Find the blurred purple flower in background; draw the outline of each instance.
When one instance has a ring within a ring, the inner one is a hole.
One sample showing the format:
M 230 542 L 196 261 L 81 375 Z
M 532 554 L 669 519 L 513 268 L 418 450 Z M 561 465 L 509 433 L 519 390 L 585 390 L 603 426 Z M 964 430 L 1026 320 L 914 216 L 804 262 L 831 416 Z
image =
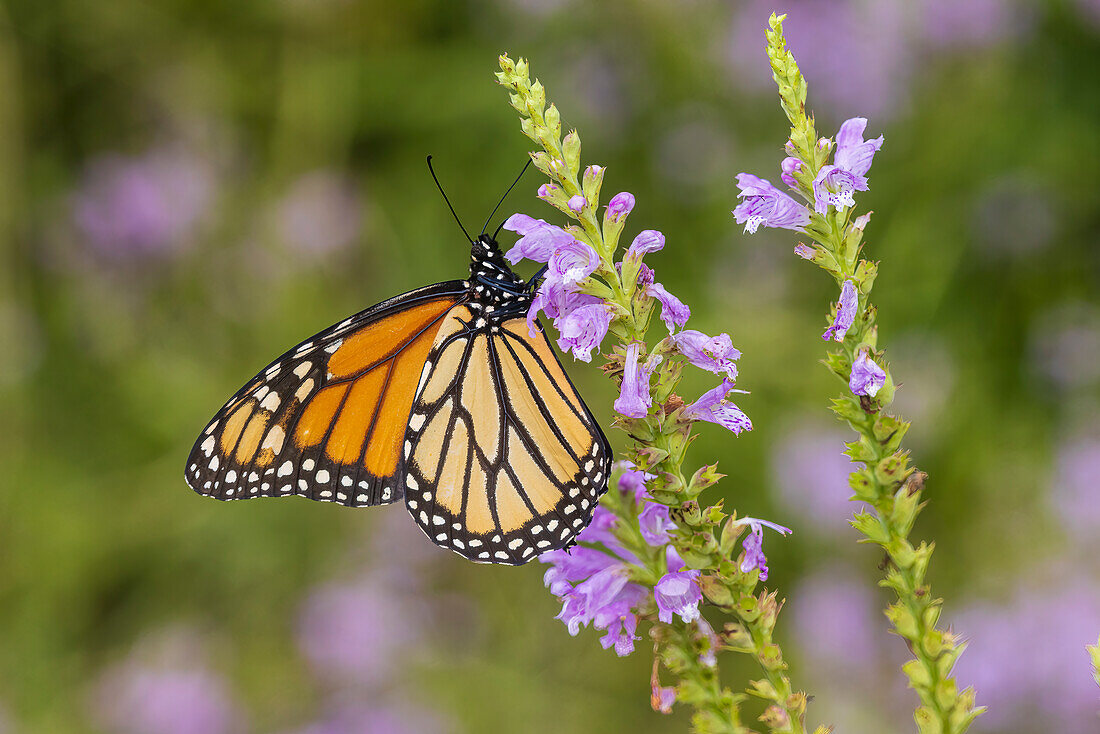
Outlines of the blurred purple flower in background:
M 817 674 L 826 678 L 837 674 L 868 673 L 873 670 L 879 656 L 878 647 L 888 638 L 875 594 L 860 575 L 845 567 L 831 566 L 817 570 L 802 581 L 789 597 L 790 617 L 796 639 Z
M 129 659 L 107 670 L 101 677 L 93 692 L 92 713 L 97 725 L 106 731 L 116 734 L 232 734 L 245 731 L 245 719 L 241 710 L 228 694 L 230 687 L 226 680 L 185 654 L 151 662 L 136 654 Z
M 1049 496 L 1054 508 L 1059 524 L 1075 535 L 1077 542 L 1093 544 L 1100 538 L 1100 429 L 1091 435 L 1081 435 L 1061 442 L 1056 464 L 1052 490 Z
M 857 109 L 875 116 L 892 110 L 906 98 L 913 51 L 907 33 L 909 3 L 897 0 L 870 3 L 857 0 L 788 0 L 781 9 L 768 0 L 751 0 L 738 5 L 726 48 L 734 76 L 738 82 L 762 91 L 773 90 L 771 71 L 767 57 L 760 52 L 760 29 L 766 28 L 769 15 L 772 11 L 789 13 L 785 34 L 818 100 L 835 116 Z
M 398 591 L 375 579 L 369 579 L 345 584 L 333 583 L 316 589 L 305 602 L 298 626 L 298 638 L 302 650 L 321 675 L 361 684 L 374 684 L 386 679 L 395 665 L 403 664 L 408 650 L 421 636 L 426 624 L 418 608 L 409 604 Z
M 955 667 L 959 676 L 978 690 L 978 703 L 990 708 L 974 725 L 975 732 L 993 732 L 1011 724 L 1014 730 L 1096 732 L 1100 695 L 1093 679 L 1086 644 L 1096 644 L 1100 615 L 1100 597 L 1094 579 L 1056 568 L 1041 569 L 1042 583 L 1035 583 L 1027 576 L 1012 598 L 999 602 L 977 602 L 957 615 L 953 631 L 969 639 L 969 646 Z
M 1090 21 L 1098 27 L 1100 27 L 1100 0 L 1076 0 L 1076 4 L 1080 12 L 1084 15 L 1086 19 Z
M 447 734 L 455 729 L 434 712 L 423 707 L 388 703 L 360 703 L 337 706 L 322 716 L 319 721 L 296 730 L 292 734 Z
M 1021 4 L 1007 0 L 922 0 L 917 5 L 922 18 L 922 29 L 925 40 L 934 47 L 952 46 L 967 50 L 971 50 L 996 43 L 1018 33 L 1024 25 L 1025 18 L 1020 12 Z
M 363 218 L 359 188 L 349 176 L 330 170 L 318 170 L 303 175 L 291 184 L 288 190 L 276 205 L 275 220 L 279 236 L 289 247 L 300 254 L 320 256 L 344 249 L 351 245 L 360 234 Z
M 1058 387 L 1067 390 L 1088 388 L 1100 383 L 1100 309 L 1089 303 L 1069 303 L 1055 307 L 1040 315 L 1032 329 L 1031 344 L 1032 358 L 1038 369 Z
M 847 498 L 852 494 L 848 484 L 848 475 L 859 467 L 844 454 L 844 444 L 851 438 L 844 430 L 830 426 L 818 426 L 813 419 L 799 421 L 788 433 L 779 436 L 773 445 L 771 460 L 772 471 L 778 490 L 778 498 L 785 508 L 797 514 L 803 522 L 799 525 L 817 534 L 830 534 L 843 532 L 849 527 L 845 520 L 851 517 L 856 508 Z
M 71 209 L 73 221 L 91 247 L 101 255 L 114 259 L 170 255 L 188 247 L 212 201 L 215 184 L 213 170 L 207 162 L 180 147 L 162 145 L 137 156 L 108 154 L 97 157 L 87 165 L 81 184 L 71 197 Z

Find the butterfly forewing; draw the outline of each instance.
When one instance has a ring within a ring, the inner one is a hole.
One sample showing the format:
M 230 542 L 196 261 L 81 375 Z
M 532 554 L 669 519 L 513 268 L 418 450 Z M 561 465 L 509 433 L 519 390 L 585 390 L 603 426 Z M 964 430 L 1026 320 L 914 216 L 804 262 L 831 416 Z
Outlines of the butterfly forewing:
M 542 331 L 531 336 L 525 318 L 500 321 L 483 318 L 476 304 L 455 307 L 440 327 L 420 381 L 406 439 L 406 505 L 424 532 L 437 544 L 478 562 L 522 564 L 538 553 L 567 546 L 590 521 L 598 498 L 606 488 L 612 455 L 607 440 L 568 379 Z
M 448 312 L 467 296 L 466 282 L 453 281 L 419 289 L 376 305 L 312 337 L 279 357 L 247 384 L 215 415 L 192 449 L 185 471 L 187 482 L 197 492 L 224 500 L 293 495 L 357 506 L 390 503 L 403 496 L 402 443 L 422 368 Z

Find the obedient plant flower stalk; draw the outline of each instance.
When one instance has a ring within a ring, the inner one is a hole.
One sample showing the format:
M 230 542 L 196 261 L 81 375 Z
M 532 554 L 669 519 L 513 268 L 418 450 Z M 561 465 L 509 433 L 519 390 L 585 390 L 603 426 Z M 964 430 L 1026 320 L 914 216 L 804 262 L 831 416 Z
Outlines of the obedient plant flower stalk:
M 845 395 L 832 401 L 832 410 L 857 433 L 857 440 L 847 445 L 850 458 L 864 466 L 849 477 L 855 500 L 870 505 L 871 511 L 857 513 L 851 524 L 869 541 L 882 546 L 889 559 L 882 585 L 894 590 L 898 599 L 885 610 L 895 632 L 906 639 L 914 658 L 902 667 L 921 700 L 914 717 L 922 734 L 960 734 L 983 710 L 975 707 L 974 689 L 959 690 L 952 676 L 953 665 L 965 647 L 954 635 L 937 627 L 942 600 L 933 597 L 925 576 L 933 546 L 926 542 L 913 546 L 908 537 L 920 508 L 925 475 L 908 464 L 908 453 L 900 446 L 910 424 L 886 412 L 896 388 L 877 338 L 876 313 L 869 300 L 878 265 L 860 258 L 862 236 L 871 212 L 854 217 L 855 194 L 868 189 L 866 174 L 884 139 L 863 140 L 867 119 L 856 118 L 845 121 L 834 140 L 819 138 L 813 120 L 805 111 L 807 85 L 784 39 L 781 16 L 771 15 L 766 45 L 783 108 L 792 126 L 780 175 L 790 194 L 751 174 L 739 175 L 740 202 L 733 214 L 750 234 L 760 226 L 787 228 L 805 234 L 814 244 L 798 243 L 794 253 L 818 265 L 835 278 L 840 294 L 823 337 L 833 346 L 824 364 L 848 386 Z
M 522 236 L 506 255 L 513 264 L 524 258 L 546 264 L 545 276 L 529 315 L 531 329 L 540 310 L 554 321 L 560 347 L 587 363 L 609 332 L 618 343 L 605 352 L 604 371 L 620 385 L 615 424 L 632 439 L 616 483 L 597 507 L 593 522 L 572 549 L 547 553 L 539 559 L 550 566 L 544 581 L 563 604 L 560 617 L 572 635 L 588 624 L 606 632 L 600 643 L 622 656 L 633 652 L 640 623 L 648 623 L 655 654 L 651 702 L 655 710 L 668 714 L 676 701 L 693 707 L 696 732 L 739 734 L 750 732 L 741 722 L 740 704 L 747 696 L 722 685 L 716 653 L 726 650 L 749 654 L 760 664 L 764 677 L 747 685 L 747 693 L 769 702 L 761 719 L 771 731 L 803 733 L 806 696 L 792 687 L 782 653 L 771 637 L 782 602 L 757 584 L 768 577 L 762 545 L 765 527 L 784 534 L 791 531 L 768 521 L 725 514 L 721 501 L 704 507 L 699 496 L 722 477 L 712 463 L 686 475 L 683 463 L 697 421 L 713 422 L 737 433 L 752 428 L 749 419 L 731 400 L 739 355 L 727 333 L 713 337 L 685 327 L 691 310 L 659 283 L 643 258 L 664 248 L 665 237 L 654 229 L 640 232 L 616 262 L 620 238 L 635 201 L 631 193 L 618 193 L 600 211 L 603 166 L 581 166 L 579 134 L 574 130 L 563 136 L 560 115 L 537 80 L 531 82 L 527 63 L 500 56 L 499 82 L 511 91 L 511 105 L 520 113 L 522 131 L 541 148 L 530 154 L 534 164 L 549 180 L 537 194 L 571 221 L 564 229 L 522 214 L 512 215 L 503 226 Z M 691 365 L 715 374 L 720 384 L 690 403 L 675 393 L 684 369 Z M 733 619 L 717 633 L 699 612 L 703 599 Z M 657 314 L 668 332 L 650 347 L 649 326 Z M 744 550 L 735 557 L 739 538 Z

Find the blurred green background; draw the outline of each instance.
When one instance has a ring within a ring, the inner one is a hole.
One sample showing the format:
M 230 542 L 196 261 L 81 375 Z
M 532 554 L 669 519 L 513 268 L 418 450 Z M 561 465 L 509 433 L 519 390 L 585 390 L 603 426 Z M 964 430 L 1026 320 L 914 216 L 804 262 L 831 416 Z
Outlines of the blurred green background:
M 226 397 L 283 348 L 373 302 L 422 284 L 464 276 L 469 253 L 423 166 L 428 153 L 466 224 L 477 227 L 523 164 L 528 143 L 492 74 L 500 51 L 528 57 L 569 125 L 580 128 L 586 162 L 608 165 L 605 195 L 628 189 L 638 197 L 630 229 L 660 228 L 669 244 L 650 260 L 661 282 L 691 303 L 695 329 L 730 332 L 742 352 L 740 386 L 756 430 L 735 439 L 712 425 L 692 450 L 697 464 L 720 457 L 728 505 L 794 527 L 791 539 L 768 538 L 772 586 L 790 600 L 779 625 L 795 681 L 814 695 L 809 720 L 852 733 L 910 730 L 913 699 L 895 672 L 906 652 L 882 619 L 876 558 L 848 529 L 843 434 L 824 409 L 839 386 L 818 363 L 831 283 L 792 253 L 792 232 L 742 235 L 730 216 L 740 170 L 776 179 L 786 130 L 761 47 L 768 12 L 782 10 L 824 135 L 849 116 L 869 116 L 869 135 L 886 135 L 860 206 L 875 210 L 867 252 L 882 263 L 875 295 L 902 411 L 913 419 L 914 461 L 931 475 L 917 536 L 937 541 L 931 580 L 947 601 L 943 619 L 973 641 L 958 672 L 994 710 L 975 731 L 1096 731 L 1100 699 L 1082 647 L 1100 632 L 1100 200 L 1100 4 L 1091 0 L 1027 4 L 998 0 L 714 2 L 536 0 L 371 2 L 351 0 L 52 0 L 6 0 L 0 17 L 0 732 L 161 734 L 685 731 L 688 717 L 650 712 L 647 645 L 625 660 L 600 649 L 591 630 L 569 638 L 536 564 L 516 570 L 469 565 L 424 541 L 400 506 L 354 511 L 297 500 L 221 504 L 194 495 L 182 481 L 182 464 L 196 434 Z M 608 420 L 614 389 L 591 368 L 565 360 L 596 415 Z M 529 173 L 502 210 L 558 220 L 534 195 L 539 175 Z M 755 673 L 729 655 L 730 682 Z M 686 391 L 711 387 L 699 376 Z

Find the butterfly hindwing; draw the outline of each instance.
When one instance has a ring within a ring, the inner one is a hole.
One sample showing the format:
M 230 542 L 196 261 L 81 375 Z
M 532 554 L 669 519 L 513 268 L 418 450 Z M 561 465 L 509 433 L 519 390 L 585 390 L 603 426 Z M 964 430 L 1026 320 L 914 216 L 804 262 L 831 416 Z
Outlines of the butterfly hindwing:
M 195 443 L 187 462 L 185 476 L 190 486 L 199 493 L 226 500 L 259 497 L 297 495 L 354 506 L 385 504 L 403 497 L 402 443 L 422 367 L 448 312 L 468 295 L 464 281 L 451 281 L 409 292 L 367 309 L 297 345 L 270 364 L 225 404 Z
M 523 317 L 499 321 L 483 318 L 475 303 L 455 307 L 440 327 L 420 381 L 406 439 L 406 504 L 417 523 L 433 542 L 477 562 L 522 564 L 541 552 L 566 546 L 590 521 L 599 496 L 606 490 L 612 454 L 606 438 L 569 380 L 541 328 L 532 336 Z

